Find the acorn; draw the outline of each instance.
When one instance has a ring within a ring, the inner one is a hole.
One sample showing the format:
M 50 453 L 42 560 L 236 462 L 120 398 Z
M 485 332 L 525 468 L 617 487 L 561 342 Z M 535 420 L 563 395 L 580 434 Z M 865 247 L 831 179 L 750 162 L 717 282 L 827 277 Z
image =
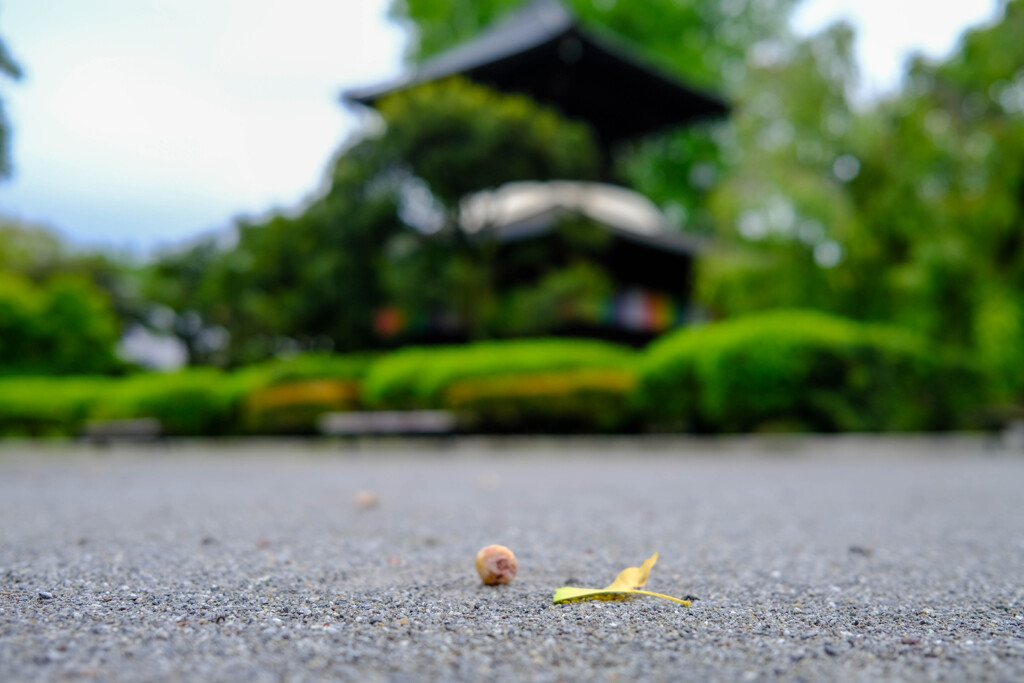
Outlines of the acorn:
M 517 571 L 517 561 L 511 550 L 501 545 L 490 545 L 481 549 L 476 556 L 476 568 L 484 584 L 489 585 L 498 585 L 507 584 L 515 578 Z
M 373 492 L 364 490 L 357 493 L 354 499 L 356 506 L 363 509 L 368 509 L 376 507 L 379 505 L 379 497 Z

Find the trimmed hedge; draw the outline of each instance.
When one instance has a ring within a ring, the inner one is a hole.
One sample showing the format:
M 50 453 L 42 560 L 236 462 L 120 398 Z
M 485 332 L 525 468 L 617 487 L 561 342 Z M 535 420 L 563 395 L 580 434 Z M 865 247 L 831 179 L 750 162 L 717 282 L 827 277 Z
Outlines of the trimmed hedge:
M 192 368 L 169 374 L 151 373 L 129 376 L 111 385 L 110 389 L 95 401 L 90 412 L 91 419 L 105 420 L 143 418 L 157 418 L 161 423 L 164 433 L 174 435 L 200 436 L 207 435 L 225 435 L 231 433 L 238 420 L 237 411 L 241 388 L 235 378 L 223 372 L 210 368 Z
M 651 426 L 661 429 L 707 432 L 735 432 L 773 430 L 831 431 L 900 431 L 947 430 L 965 426 L 965 421 L 982 407 L 985 383 L 979 371 L 965 360 L 933 349 L 926 341 L 900 329 L 859 323 L 812 311 L 775 311 L 684 330 L 664 337 L 650 346 L 641 365 L 637 407 Z
M 444 390 L 442 406 L 463 415 L 463 423 L 473 431 L 500 432 L 617 432 L 635 427 L 634 416 L 630 408 L 630 398 L 638 380 L 634 370 L 623 368 L 582 368 L 544 373 L 526 373 L 456 380 Z
M 345 355 L 317 352 L 311 352 L 262 362 L 242 368 L 234 373 L 238 381 L 251 388 L 308 380 L 360 380 L 365 376 L 375 356 L 368 354 Z
M 0 436 L 75 436 L 87 420 L 105 420 L 150 417 L 159 419 L 166 433 L 177 435 L 217 435 L 229 433 L 236 420 L 235 408 L 239 391 L 228 375 L 212 369 L 191 369 L 169 374 L 147 373 L 120 378 L 94 377 L 0 378 Z
M 283 383 L 257 389 L 246 397 L 243 408 L 242 423 L 244 430 L 251 433 L 290 434 L 310 434 L 315 432 L 317 419 L 326 412 L 350 411 L 357 406 L 360 394 L 360 383 L 353 380 L 318 379 Z
M 525 339 L 476 343 L 462 346 L 408 348 L 391 353 L 372 364 L 365 378 L 363 401 L 371 407 L 391 409 L 445 408 L 444 391 L 456 381 L 528 373 L 543 373 L 588 368 L 632 370 L 635 364 L 636 353 L 629 348 L 599 341 L 582 339 Z
M 553 339 L 498 341 L 459 346 L 403 349 L 380 357 L 310 354 L 259 364 L 231 373 L 208 369 L 190 369 L 170 374 L 142 374 L 125 377 L 0 377 L 0 436 L 74 436 L 89 419 L 157 418 L 171 435 L 314 433 L 316 419 L 326 411 L 358 409 L 447 409 L 458 413 L 463 424 L 476 431 L 519 432 L 624 432 L 644 428 L 692 432 L 796 431 L 933 431 L 966 427 L 985 408 L 986 386 L 980 371 L 968 362 L 933 348 L 929 343 L 900 329 L 864 324 L 808 311 L 776 311 L 684 330 L 663 337 L 643 352 L 595 340 Z
M 372 360 L 370 355 L 339 355 L 324 353 L 310 353 L 283 359 L 277 359 L 239 370 L 237 381 L 242 384 L 245 394 L 242 402 L 240 429 L 246 433 L 261 434 L 312 434 L 316 432 L 316 420 L 326 412 L 353 410 L 359 406 L 362 389 L 362 378 L 366 373 Z
M 0 377 L 0 436 L 75 436 L 87 420 L 154 418 L 160 420 L 165 433 L 173 435 L 212 436 L 241 433 L 302 433 L 314 431 L 315 419 L 325 411 L 351 409 L 360 393 L 359 378 L 366 372 L 370 356 L 335 356 L 327 354 L 305 354 L 286 359 L 267 361 L 230 374 L 210 368 L 192 368 L 173 373 L 147 373 L 121 377 Z
M 97 401 L 121 380 L 103 377 L 2 377 L 0 381 L 0 437 L 36 437 L 73 436 L 90 416 Z

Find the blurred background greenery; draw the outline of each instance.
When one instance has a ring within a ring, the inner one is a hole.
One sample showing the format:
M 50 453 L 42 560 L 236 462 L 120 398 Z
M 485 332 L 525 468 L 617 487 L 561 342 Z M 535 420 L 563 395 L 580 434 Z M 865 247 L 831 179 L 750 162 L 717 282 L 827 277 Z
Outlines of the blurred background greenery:
M 338 151 L 316 200 L 256 222 L 239 222 L 231 238 L 211 237 L 138 261 L 72 248 L 51 230 L 0 217 L 0 435 L 70 435 L 89 419 L 157 417 L 172 434 L 311 433 L 323 411 L 442 408 L 463 414 L 467 428 L 496 431 L 882 431 L 972 428 L 1013 413 L 1024 392 L 1024 0 L 1008 0 L 996 22 L 967 32 L 947 60 L 912 62 L 900 91 L 878 102 L 856 102 L 852 30 L 842 23 L 805 39 L 786 29 L 796 0 L 650 0 L 644 4 L 568 1 L 586 27 L 630 47 L 652 64 L 728 100 L 730 116 L 616 145 L 607 161 L 587 124 L 527 98 L 456 79 L 393 94 L 379 104 L 380 115 Z M 691 279 L 679 285 L 691 309 L 660 337 L 577 339 L 565 321 L 601 305 L 615 288 L 599 239 L 584 226 L 564 225 L 569 251 L 540 250 L 528 257 L 542 265 L 531 278 L 506 279 L 503 258 L 487 240 L 470 240 L 459 226 L 460 201 L 470 194 L 516 181 L 613 180 L 651 199 L 679 232 L 704 239 Z M 417 36 L 410 59 L 415 64 L 469 39 L 521 3 L 514 0 L 394 0 L 391 14 Z M 184 349 L 187 369 L 155 374 L 122 352 L 131 333 L 173 338 Z M 11 129 L 0 116 L 0 175 L 11 172 Z M 20 68 L 0 43 L 0 74 L 16 78 Z

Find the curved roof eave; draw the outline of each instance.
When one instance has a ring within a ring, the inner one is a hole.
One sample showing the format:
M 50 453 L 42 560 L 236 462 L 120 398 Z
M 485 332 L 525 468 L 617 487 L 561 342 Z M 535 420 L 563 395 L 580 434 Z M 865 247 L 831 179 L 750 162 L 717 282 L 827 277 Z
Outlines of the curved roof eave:
M 429 82 L 482 69 L 492 69 L 497 65 L 519 59 L 532 52 L 544 49 L 568 36 L 574 37 L 606 57 L 605 61 L 614 62 L 642 79 L 655 83 L 676 99 L 684 99 L 693 111 L 686 121 L 727 116 L 730 106 L 717 95 L 685 84 L 677 77 L 638 55 L 613 39 L 583 28 L 574 15 L 556 0 L 535 0 L 524 8 L 485 30 L 468 42 L 441 53 L 395 79 L 381 84 L 348 90 L 342 94 L 342 101 L 370 106 L 386 95 Z
M 348 90 L 342 94 L 343 101 L 369 105 L 385 95 L 428 82 L 465 72 L 483 65 L 502 61 L 536 48 L 562 36 L 577 26 L 576 20 L 560 3 L 547 0 L 536 0 L 521 11 L 512 15 L 483 31 L 473 39 L 428 59 L 418 67 L 390 81 L 378 85 Z
M 630 190 L 616 186 L 575 181 L 548 181 L 511 183 L 495 190 L 484 191 L 466 198 L 462 204 L 464 228 L 471 235 L 495 234 L 502 241 L 516 241 L 548 232 L 557 225 L 559 217 L 566 215 L 584 215 L 621 239 L 680 254 L 694 255 L 704 250 L 708 244 L 705 238 L 672 230 L 661 213 L 650 200 Z

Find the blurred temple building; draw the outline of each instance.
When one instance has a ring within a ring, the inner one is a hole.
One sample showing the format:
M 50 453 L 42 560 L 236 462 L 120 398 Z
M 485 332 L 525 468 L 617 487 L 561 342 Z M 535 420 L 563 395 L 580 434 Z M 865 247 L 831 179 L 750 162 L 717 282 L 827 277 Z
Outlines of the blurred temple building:
M 566 180 L 547 182 L 518 182 L 467 197 L 461 203 L 462 229 L 469 238 L 491 243 L 499 286 L 512 287 L 544 278 L 546 272 L 571 262 L 573 252 L 582 249 L 597 255 L 613 286 L 596 301 L 563 310 L 542 333 L 584 335 L 640 344 L 689 319 L 693 264 L 703 245 L 700 239 L 676 230 L 652 201 L 630 189 L 612 184 Z M 693 122 L 725 116 L 729 109 L 719 98 L 691 87 L 644 60 L 627 47 L 587 29 L 558 0 L 534 0 L 470 41 L 430 58 L 397 81 L 344 93 L 345 101 L 371 107 L 388 95 L 451 77 L 460 77 L 504 92 L 524 94 L 570 118 L 588 122 L 595 135 L 607 170 L 615 144 Z M 404 333 L 412 325 L 433 325 L 429 322 L 411 320 L 396 308 L 379 311 L 376 328 L 383 337 Z

